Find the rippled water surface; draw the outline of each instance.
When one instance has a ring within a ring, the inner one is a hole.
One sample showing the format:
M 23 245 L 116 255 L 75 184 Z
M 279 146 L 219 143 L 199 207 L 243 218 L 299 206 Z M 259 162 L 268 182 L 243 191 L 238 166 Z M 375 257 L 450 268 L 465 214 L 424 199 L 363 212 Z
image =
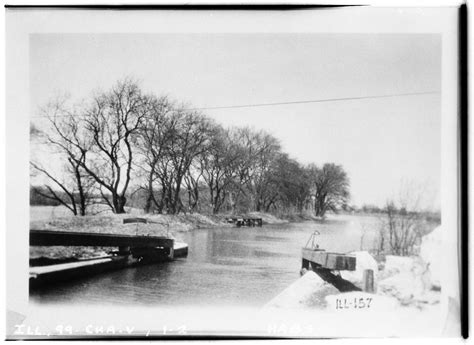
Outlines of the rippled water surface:
M 189 257 L 171 262 L 115 271 L 72 282 L 32 293 L 31 297 L 32 301 L 46 303 L 130 304 L 153 305 L 219 305 L 259 306 L 266 303 L 299 277 L 299 271 L 301 267 L 301 249 L 315 230 L 319 230 L 318 242 L 321 248 L 331 251 L 342 253 L 360 249 L 362 240 L 362 246 L 367 248 L 372 246 L 374 233 L 379 227 L 380 221 L 374 217 L 344 216 L 322 222 L 308 222 L 279 225 L 265 225 L 261 228 L 240 228 L 204 229 L 175 234 L 178 238 L 189 244 Z

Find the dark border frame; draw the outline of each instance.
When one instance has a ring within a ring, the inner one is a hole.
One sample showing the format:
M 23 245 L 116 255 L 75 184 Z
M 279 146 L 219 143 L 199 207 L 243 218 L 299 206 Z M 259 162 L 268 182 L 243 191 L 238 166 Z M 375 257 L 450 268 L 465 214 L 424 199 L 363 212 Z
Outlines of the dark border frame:
M 469 189 L 468 176 L 468 128 L 469 124 L 468 117 L 468 25 L 467 4 L 462 4 L 459 8 L 458 14 L 459 25 L 458 29 L 459 55 L 459 64 L 458 68 L 460 89 L 459 94 L 459 144 L 458 148 L 459 156 L 459 202 L 459 238 L 458 236 L 460 255 L 459 254 L 460 271 L 460 306 L 461 328 L 461 334 L 464 339 L 469 338 L 469 272 L 468 268 L 469 254 L 469 208 L 468 193 Z

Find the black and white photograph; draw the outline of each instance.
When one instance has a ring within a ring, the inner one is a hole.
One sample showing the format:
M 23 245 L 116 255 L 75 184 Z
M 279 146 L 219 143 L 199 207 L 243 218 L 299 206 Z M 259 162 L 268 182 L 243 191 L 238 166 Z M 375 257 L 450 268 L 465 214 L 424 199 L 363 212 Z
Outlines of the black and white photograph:
M 238 9 L 206 8 L 97 9 L 89 8 L 18 8 L 6 8 L 7 145 L 6 164 L 7 339 L 149 339 L 199 337 L 324 338 L 367 337 L 461 337 L 461 276 L 459 178 L 459 7 L 349 7 Z

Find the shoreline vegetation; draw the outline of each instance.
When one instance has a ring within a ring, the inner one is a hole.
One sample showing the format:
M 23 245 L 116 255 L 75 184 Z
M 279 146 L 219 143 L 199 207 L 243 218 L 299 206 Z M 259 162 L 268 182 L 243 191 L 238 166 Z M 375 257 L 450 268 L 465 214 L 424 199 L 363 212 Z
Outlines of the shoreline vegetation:
M 262 218 L 264 225 L 269 225 L 295 223 L 310 221 L 327 221 L 340 220 L 351 216 L 374 217 L 382 220 L 385 215 L 376 213 L 365 213 L 341 212 L 337 214 L 329 213 L 324 217 L 317 217 L 310 213 L 290 213 L 278 215 L 262 212 L 251 212 L 234 215 L 230 214 L 203 214 L 199 213 L 161 214 L 146 214 L 142 210 L 134 208 L 128 208 L 125 214 L 116 214 L 107 209 L 101 210 L 98 214 L 80 217 L 74 216 L 63 206 L 30 206 L 30 229 L 114 234 L 164 236 L 180 240 L 180 233 L 201 229 L 226 228 L 232 228 L 236 226 L 225 221 L 227 217 L 243 217 Z M 66 262 L 103 256 L 116 249 L 111 247 L 71 247 L 56 246 L 52 247 L 30 247 L 30 265 L 43 265 L 61 262 Z M 149 223 L 145 224 L 123 224 L 123 218 L 142 217 L 147 219 Z M 378 262 L 384 261 L 385 255 L 377 253 L 373 247 L 370 252 Z M 426 215 L 426 220 L 431 221 L 430 215 Z M 361 236 L 365 237 L 365 229 L 363 229 Z
M 321 219 L 311 215 L 288 215 L 284 217 L 277 217 L 271 214 L 262 212 L 252 212 L 244 214 L 234 215 L 229 214 L 207 215 L 197 213 L 179 214 L 145 214 L 137 209 L 129 209 L 127 214 L 115 214 L 110 212 L 99 215 L 94 215 L 78 217 L 72 215 L 60 206 L 30 206 L 30 229 L 61 231 L 134 235 L 164 236 L 179 239 L 179 233 L 202 229 L 222 228 L 223 227 L 233 228 L 236 226 L 226 222 L 226 218 L 232 216 L 262 218 L 264 224 L 282 224 Z M 103 247 L 80 247 L 76 246 L 66 247 L 60 246 L 46 247 L 39 246 L 30 248 L 30 265 L 42 265 L 63 262 L 67 262 L 103 256 L 115 248 Z M 143 224 L 123 224 L 123 219 L 137 216 L 146 218 L 149 223 Z

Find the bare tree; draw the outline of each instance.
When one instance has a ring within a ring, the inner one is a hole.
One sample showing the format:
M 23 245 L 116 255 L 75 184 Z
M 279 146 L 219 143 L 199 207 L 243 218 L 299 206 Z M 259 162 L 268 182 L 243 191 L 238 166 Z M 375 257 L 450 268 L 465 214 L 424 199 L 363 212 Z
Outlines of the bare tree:
M 267 175 L 274 161 L 280 152 L 280 145 L 277 139 L 271 135 L 263 131 L 256 131 L 250 128 L 246 127 L 244 128 L 236 128 L 231 132 L 232 141 L 238 145 L 236 150 L 240 151 L 235 162 L 235 176 L 233 185 L 230 194 L 232 198 L 233 207 L 245 197 L 247 210 L 263 211 L 265 200 L 265 192 L 267 191 L 268 183 Z
M 249 185 L 253 195 L 255 211 L 261 211 L 268 210 L 276 196 L 275 194 L 271 196 L 269 201 L 269 195 L 273 189 L 267 175 L 271 173 L 272 166 L 280 153 L 280 145 L 279 140 L 267 133 L 259 132 L 254 136 L 256 150 L 255 155 L 256 159 L 252 171 Z
M 126 79 L 117 83 L 110 91 L 101 93 L 94 98 L 92 104 L 86 111 L 84 118 L 84 126 L 91 143 L 89 155 L 84 159 L 75 161 L 99 184 L 101 196 L 114 213 L 125 213 L 126 195 L 130 182 L 134 159 L 134 150 L 132 146 L 141 125 L 150 110 L 151 105 L 150 98 L 143 95 L 137 83 L 128 79 Z
M 147 179 L 148 199 L 145 210 L 149 210 L 149 206 L 153 203 L 159 213 L 165 212 L 174 214 L 184 210 L 181 198 L 182 187 L 185 183 L 188 188 L 188 195 L 198 197 L 197 189 L 198 177 L 194 174 L 199 170 L 192 169 L 192 165 L 198 156 L 206 152 L 213 124 L 210 120 L 197 112 L 187 110 L 182 106 L 178 106 L 165 100 L 153 102 L 152 111 L 145 120 L 140 130 L 141 153 L 145 158 L 148 174 Z M 197 199 L 190 201 L 192 205 L 197 205 Z M 155 191 L 159 191 L 161 195 L 157 198 Z
M 386 215 L 383 229 L 381 235 L 382 237 L 381 242 L 389 248 L 382 248 L 382 251 L 387 250 L 390 254 L 406 256 L 415 254 L 415 247 L 421 241 L 421 237 L 425 234 L 425 228 L 423 224 L 423 219 L 420 206 L 424 191 L 416 186 L 412 183 L 403 182 L 400 189 L 398 203 L 396 203 L 392 200 L 387 201 L 384 211 Z
M 239 204 L 248 196 L 247 185 L 250 181 L 255 157 L 254 152 L 255 152 L 252 131 L 250 128 L 246 127 L 243 128 L 235 127 L 228 130 L 228 136 L 234 152 L 235 159 L 232 165 L 232 177 L 230 185 L 226 188 L 226 193 L 228 197 L 230 206 L 232 213 L 235 213 Z M 244 206 L 248 210 L 250 205 L 248 204 Z
M 301 213 L 310 195 L 310 184 L 309 177 L 306 170 L 296 161 L 284 153 L 280 153 L 274 161 L 267 175 L 269 182 L 266 187 L 263 198 L 265 211 L 269 212 L 271 207 L 278 208 L 282 211 L 286 212 L 290 211 L 292 212 L 296 211 Z
M 45 189 L 49 192 L 45 193 L 40 189 L 36 189 L 38 194 L 48 199 L 56 201 L 64 206 L 68 209 L 75 215 L 85 216 L 87 213 L 87 208 L 92 202 L 92 198 L 93 182 L 88 177 L 83 175 L 81 167 L 71 159 L 68 159 L 68 164 L 66 164 L 64 178 L 55 177 L 44 168 L 38 164 L 33 162 L 30 162 L 31 167 L 47 176 L 59 190 L 49 185 L 45 185 Z
M 169 128 L 171 140 L 167 146 L 167 174 L 162 176 L 162 183 L 165 185 L 167 194 L 166 200 L 168 212 L 173 214 L 178 213 L 182 210 L 183 206 L 180 196 L 181 189 L 184 177 L 189 173 L 189 170 L 195 158 L 207 150 L 209 139 L 212 129 L 213 122 L 197 112 L 191 111 L 178 110 L 172 114 L 171 128 Z
M 161 198 L 157 196 L 157 191 L 154 184 L 159 181 L 159 166 L 165 159 L 168 144 L 171 139 L 172 132 L 167 129 L 170 127 L 170 114 L 174 109 L 174 104 L 166 97 L 157 98 L 153 97 L 150 104 L 150 111 L 144 119 L 141 125 L 137 139 L 136 145 L 141 157 L 137 164 L 144 174 L 145 184 L 143 188 L 147 193 L 144 209 L 145 213 L 150 213 L 154 207 L 161 214 L 164 207 L 164 196 L 166 192 L 166 188 L 162 183 L 159 189 L 162 191 Z M 162 177 L 167 176 L 166 163 L 162 172 Z
M 200 185 L 200 181 L 203 175 L 201 170 L 197 167 L 193 167 L 193 163 L 188 170 L 184 177 L 184 185 L 185 185 L 188 197 L 188 208 L 191 213 L 195 211 L 195 210 L 199 210 L 199 206 L 200 200 L 199 201 L 200 194 L 199 189 Z
M 238 165 L 242 157 L 242 151 L 237 143 L 233 142 L 230 136 L 230 132 L 217 125 L 213 130 L 207 151 L 202 154 L 198 157 L 202 176 L 209 190 L 210 203 L 214 214 L 219 212 L 225 201 L 231 187 L 234 184 L 238 174 Z
M 91 191 L 94 183 L 85 172 L 82 166 L 89 148 L 87 141 L 83 139 L 84 135 L 78 115 L 72 110 L 67 110 L 65 103 L 65 99 L 57 99 L 42 109 L 42 113 L 46 120 L 48 128 L 43 131 L 34 126 L 30 126 L 30 134 L 38 140 L 52 149 L 52 152 L 56 153 L 58 158 L 66 159 L 63 171 L 49 171 L 38 163 L 31 161 L 30 164 L 33 169 L 45 175 L 61 192 L 49 185 L 45 186 L 49 194 L 42 194 L 44 197 L 55 200 L 70 210 L 75 215 L 80 215 L 84 216 L 91 201 Z
M 124 213 L 130 188 L 141 193 L 133 193 L 134 200 L 140 200 L 146 212 L 153 212 L 174 214 L 188 210 L 192 212 L 200 209 L 200 198 L 208 201 L 205 189 L 209 192 L 209 205 L 213 213 L 217 213 L 227 206 L 234 212 L 238 209 L 244 211 L 260 211 L 297 210 L 301 213 L 307 205 L 312 190 L 315 198 L 314 207 L 316 214 L 322 216 L 329 210 L 335 210 L 344 205 L 348 197 L 349 181 L 342 167 L 334 164 L 326 164 L 320 169 L 316 167 L 305 168 L 282 152 L 278 139 L 266 132 L 247 128 L 233 128 L 226 130 L 204 115 L 163 97 L 144 94 L 136 82 L 126 78 L 114 85 L 109 91 L 98 93 L 83 105 L 68 110 L 59 102 L 49 110 L 50 131 L 45 137 L 49 147 L 54 147 L 65 157 L 66 169 L 58 176 L 32 161 L 32 169 L 47 176 L 61 193 L 54 194 L 55 189 L 49 190 L 50 198 L 62 198 L 62 204 L 69 205 L 72 212 L 83 214 L 92 194 L 90 190 L 93 186 L 114 213 Z M 38 137 L 38 128 L 31 126 L 30 130 L 32 137 Z
M 342 166 L 331 163 L 327 163 L 321 168 L 314 166 L 310 167 L 311 178 L 313 187 L 315 216 L 323 217 L 328 210 L 335 211 L 346 203 L 349 197 L 349 180 Z

